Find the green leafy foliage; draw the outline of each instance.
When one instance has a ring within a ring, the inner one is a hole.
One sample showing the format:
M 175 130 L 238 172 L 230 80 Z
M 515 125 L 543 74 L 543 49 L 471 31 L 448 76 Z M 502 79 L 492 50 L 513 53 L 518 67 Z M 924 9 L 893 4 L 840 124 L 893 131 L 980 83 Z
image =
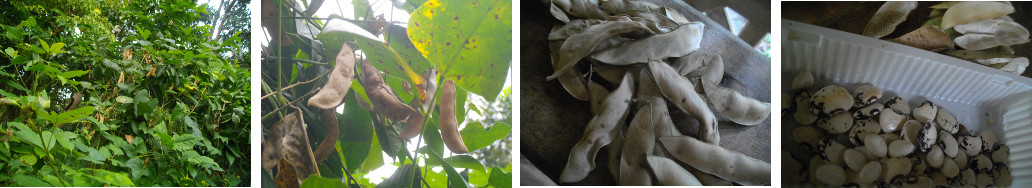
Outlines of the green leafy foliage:
M 0 186 L 192 186 L 249 186 L 250 179 L 249 104 L 250 95 L 249 72 L 248 52 L 239 50 L 250 47 L 237 35 L 218 34 L 226 37 L 213 37 L 214 27 L 201 22 L 207 7 L 188 0 L 150 1 L 31 0 L 1 1 L 0 33 L 0 135 L 12 134 L 12 138 L 0 142 Z M 240 26 L 230 20 L 221 24 Z

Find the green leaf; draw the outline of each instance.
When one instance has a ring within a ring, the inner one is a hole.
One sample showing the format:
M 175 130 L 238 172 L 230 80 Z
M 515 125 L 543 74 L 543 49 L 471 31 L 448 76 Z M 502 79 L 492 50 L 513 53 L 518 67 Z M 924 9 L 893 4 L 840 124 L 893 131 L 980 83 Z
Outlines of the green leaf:
M 438 116 L 431 116 L 427 121 L 423 128 L 422 137 L 426 145 L 427 146 L 423 148 L 430 148 L 433 152 L 438 153 L 444 153 L 444 145 L 443 141 L 442 136 L 439 130 L 439 123 Z
M 421 65 L 415 64 L 411 67 L 405 62 L 399 54 L 382 40 L 357 25 L 348 21 L 337 19 L 331 19 L 326 24 L 324 28 L 317 38 L 324 42 L 324 52 L 339 52 L 341 46 L 347 41 L 352 40 L 358 42 L 359 48 L 367 55 L 367 60 L 377 68 L 388 75 L 400 78 L 406 78 L 414 83 L 419 84 L 422 80 L 420 73 L 431 65 Z M 419 79 L 419 82 L 414 81 L 411 79 Z
M 448 177 L 449 187 L 459 187 L 464 188 L 468 187 L 467 181 L 455 170 L 453 166 L 452 166 L 447 162 L 442 159 L 440 155 L 437 154 L 430 151 L 429 155 L 431 156 L 430 160 L 434 160 L 442 166 Z
M 370 112 L 363 109 L 358 105 L 354 97 L 351 97 L 355 92 L 348 92 L 350 93 L 346 99 L 344 107 L 344 112 L 336 117 L 339 129 L 338 135 L 338 139 L 340 146 L 340 151 L 347 151 L 342 153 L 345 166 L 350 171 L 354 172 L 361 169 L 373 146 L 373 127 Z M 375 154 L 380 155 L 380 153 Z
M 489 184 L 495 187 L 503 188 L 507 188 L 512 186 L 512 174 L 504 171 L 497 167 L 492 167 L 489 182 Z
M 56 115 L 52 114 L 40 114 L 39 116 L 44 119 L 51 121 L 54 125 L 58 125 L 67 123 L 76 122 L 83 118 L 93 114 L 94 110 L 94 106 L 86 106 L 73 110 L 64 112 Z
M 183 152 L 183 158 L 184 158 L 189 162 L 193 164 L 199 165 L 208 169 L 219 171 L 223 171 L 223 170 L 218 164 L 214 162 L 214 160 L 206 156 L 202 156 L 195 151 L 191 150 L 190 150 Z
M 481 171 L 485 171 L 485 166 L 476 159 L 471 156 L 467 155 L 456 155 L 443 159 L 453 166 L 457 168 L 463 168 Z
M 121 96 L 115 97 L 115 101 L 121 103 L 131 103 L 133 102 L 132 98 L 130 98 L 126 96 Z
M 354 8 L 354 19 L 371 20 L 372 15 L 368 15 L 367 13 L 369 10 L 370 5 L 368 1 L 369 0 L 352 0 L 352 5 Z
M 424 70 L 429 69 L 431 65 L 424 55 L 417 50 L 408 36 L 406 28 L 392 24 L 385 28 L 385 39 L 388 43 L 390 48 L 391 48 L 397 52 L 408 66 L 417 73 L 422 74 Z M 375 66 L 382 67 L 382 66 L 374 64 Z
M 409 12 L 413 12 L 414 11 L 425 3 L 428 0 L 407 0 L 403 6 L 400 8 Z
M 62 76 L 69 79 L 72 78 L 87 74 L 90 71 L 77 70 L 73 71 L 64 72 L 60 75 Z
M 126 167 L 130 168 L 131 172 L 130 173 L 133 178 L 134 179 L 138 179 L 146 169 L 144 169 L 144 161 L 138 158 L 134 157 L 126 162 Z
M 61 130 L 57 130 L 54 134 L 57 140 L 58 144 L 65 148 L 71 151 L 74 147 L 73 141 L 74 143 L 77 136 L 75 133 Z
M 155 136 L 159 138 L 164 146 L 170 149 L 172 149 L 174 146 L 172 139 L 172 137 L 165 133 L 154 133 Z
M 179 135 L 174 135 L 172 138 L 173 147 L 171 149 L 175 150 L 182 151 L 190 150 L 203 140 L 203 138 L 188 134 L 177 134 Z
M 31 165 L 35 165 L 37 161 L 37 157 L 35 155 L 27 154 L 28 155 L 23 155 L 20 157 L 19 158 L 21 161 L 22 162 L 31 166 Z
M 106 186 L 136 187 L 136 186 L 130 178 L 124 173 L 118 173 L 100 169 L 92 169 L 84 168 L 79 171 L 92 171 L 92 173 L 83 173 L 83 176 L 90 178 L 96 181 L 100 182 Z
M 419 182 L 419 168 L 412 164 L 404 164 L 397 169 L 391 176 L 375 187 L 379 188 L 382 187 L 387 188 L 410 187 L 418 187 Z
M 295 53 L 294 59 L 301 59 L 308 60 L 310 58 L 308 54 L 303 51 L 299 49 L 298 50 L 296 54 Z
M 486 129 L 481 124 L 474 122 L 468 122 L 460 132 L 460 134 L 465 145 L 469 151 L 474 151 L 483 148 L 492 144 L 496 141 L 503 138 L 511 133 L 511 126 L 504 123 L 495 123 L 495 125 Z
M 63 43 L 59 42 L 53 44 L 48 51 L 51 54 L 49 55 L 53 55 L 66 52 L 61 49 L 66 45 Z
M 56 144 L 56 140 L 57 140 L 53 133 L 47 130 L 42 132 L 41 137 L 44 147 L 45 145 L 44 149 L 49 152 Z
M 492 99 L 496 97 L 504 84 L 511 60 L 512 31 L 511 26 L 512 4 L 510 0 L 494 0 L 471 3 L 460 0 L 430 0 L 411 14 L 408 24 L 408 35 L 415 46 L 429 61 L 434 63 L 444 76 L 455 81 L 457 85 L 479 95 Z
M 14 122 L 8 122 L 8 126 L 9 125 L 15 126 L 18 130 L 14 132 L 14 137 L 15 136 L 37 147 L 42 148 L 46 148 L 40 135 L 34 131 L 20 123 Z
M 360 169 L 357 173 L 367 173 L 377 169 L 384 165 L 383 155 L 382 154 L 383 150 L 382 150 L 378 139 L 376 134 L 372 134 L 373 138 L 371 144 L 371 148 Z
M 18 185 L 18 186 L 33 187 L 49 187 L 54 186 L 49 184 L 38 178 L 21 174 L 17 174 L 15 175 L 14 176 L 14 183 Z
M 310 176 L 303 181 L 300 188 L 318 188 L 333 187 L 337 188 L 344 187 L 348 187 L 348 185 L 343 182 L 339 180 L 326 178 L 318 176 Z

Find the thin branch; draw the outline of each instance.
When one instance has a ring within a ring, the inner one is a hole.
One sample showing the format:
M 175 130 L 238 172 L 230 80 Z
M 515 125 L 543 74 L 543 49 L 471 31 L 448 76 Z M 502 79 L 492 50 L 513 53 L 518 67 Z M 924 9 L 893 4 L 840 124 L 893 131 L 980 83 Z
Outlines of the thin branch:
M 329 75 L 328 74 L 333 71 L 327 71 L 327 72 L 318 76 L 317 77 L 307 81 L 295 83 L 285 87 L 273 92 L 263 96 L 260 98 L 263 100 L 268 97 L 275 94 L 280 92 L 291 88 L 302 84 L 306 84 L 314 81 L 319 79 L 325 75 Z

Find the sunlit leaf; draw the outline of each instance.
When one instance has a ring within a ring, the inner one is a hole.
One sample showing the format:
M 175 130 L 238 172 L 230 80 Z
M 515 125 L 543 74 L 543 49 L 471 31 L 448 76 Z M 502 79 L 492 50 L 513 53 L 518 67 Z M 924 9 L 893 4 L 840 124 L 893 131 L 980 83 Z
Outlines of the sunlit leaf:
M 449 183 L 448 184 L 450 188 L 464 188 L 469 187 L 465 178 L 460 174 L 447 162 L 439 155 L 431 152 L 430 154 L 430 160 L 436 160 L 442 167 L 447 174 Z
M 135 101 L 131 98 L 126 96 L 119 96 L 115 98 L 115 101 L 121 103 L 132 103 Z
M 457 168 L 463 168 L 481 171 L 484 171 L 485 169 L 484 165 L 482 164 L 476 159 L 471 156 L 467 155 L 456 155 L 443 159 L 453 166 Z
M 200 143 L 203 138 L 188 134 L 177 134 L 179 135 L 174 135 L 172 138 L 173 147 L 171 149 L 180 151 L 193 150 L 191 149 Z
M 511 20 L 512 4 L 510 0 L 497 0 L 468 2 L 460 0 L 429 0 L 411 14 L 408 24 L 408 34 L 417 49 L 431 62 L 435 64 L 445 78 L 455 80 L 457 85 L 487 98 L 495 98 L 503 86 L 511 59 L 512 34 L 512 25 Z
M 459 132 L 465 145 L 469 151 L 474 151 L 488 146 L 510 134 L 512 128 L 510 125 L 503 123 L 495 123 L 495 125 L 486 129 L 478 123 L 474 122 L 471 122 L 466 124 L 464 128 Z
M 512 187 L 512 176 L 511 172 L 506 172 L 497 167 L 492 167 L 489 182 L 489 184 L 495 187 L 504 188 Z

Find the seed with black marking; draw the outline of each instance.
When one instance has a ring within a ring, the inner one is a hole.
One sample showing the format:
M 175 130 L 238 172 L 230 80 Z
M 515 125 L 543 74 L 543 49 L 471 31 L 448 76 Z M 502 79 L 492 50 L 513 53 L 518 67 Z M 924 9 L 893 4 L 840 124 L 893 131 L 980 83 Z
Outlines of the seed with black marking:
M 854 101 L 856 102 L 855 106 L 866 106 L 878 100 L 882 96 L 882 92 L 880 88 L 874 86 L 869 84 L 858 87 L 854 92 Z
M 914 114 L 912 114 L 914 118 L 922 123 L 927 123 L 930 121 L 934 120 L 935 117 L 938 110 L 936 106 L 931 102 L 930 101 L 926 101 L 922 103 L 911 112 Z
M 815 110 L 814 113 L 819 114 L 833 115 L 839 113 L 840 113 L 852 108 L 854 101 L 847 89 L 837 85 L 829 85 L 824 87 L 823 87 L 813 94 L 813 97 L 810 103 L 811 110 Z

